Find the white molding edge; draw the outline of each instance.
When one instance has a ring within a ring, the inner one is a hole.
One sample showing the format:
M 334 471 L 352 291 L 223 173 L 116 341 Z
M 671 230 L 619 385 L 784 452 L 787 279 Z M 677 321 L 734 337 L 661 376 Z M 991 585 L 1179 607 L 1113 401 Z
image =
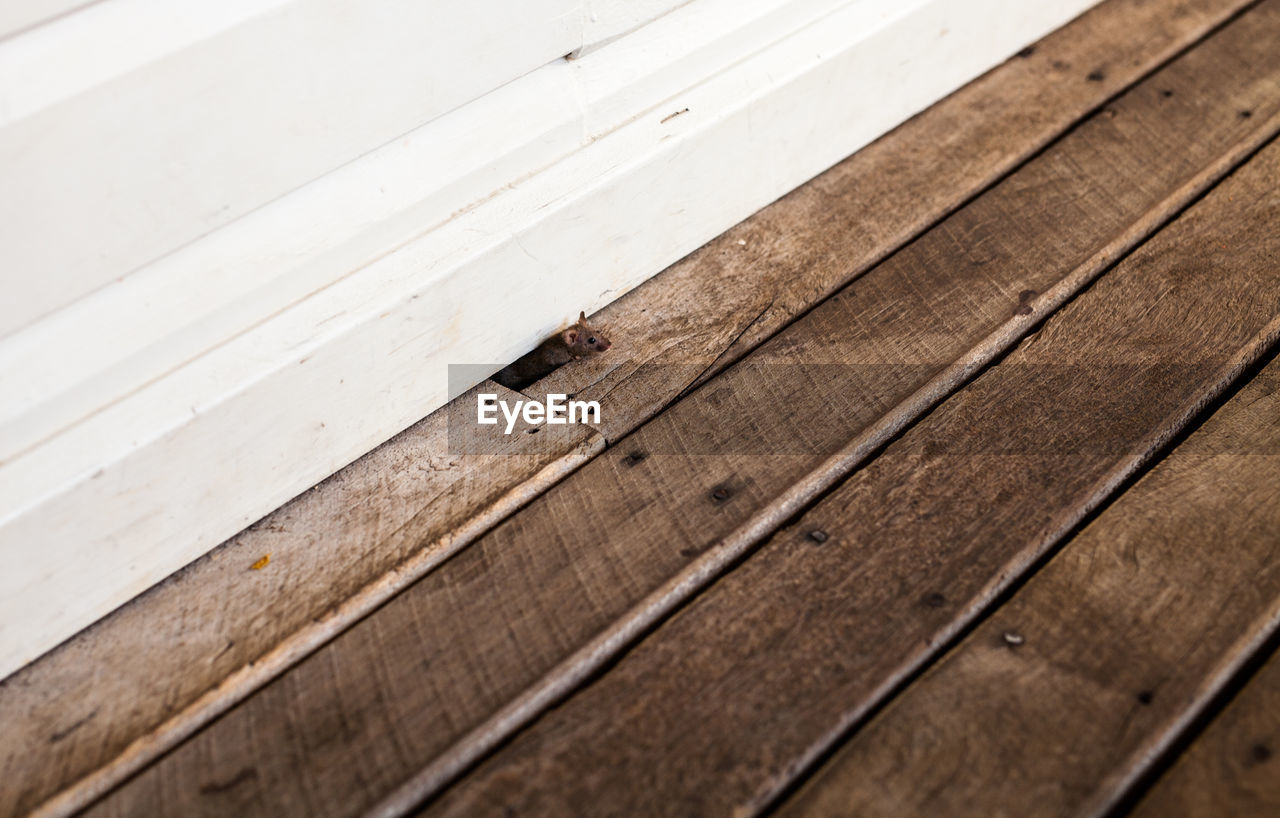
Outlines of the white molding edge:
M 57 17 L 102 0 L 0 0 L 0 38 L 8 37 L 51 20 Z
M 693 0 L 584 0 L 584 18 L 582 42 L 576 53 L 584 53 L 632 31 L 672 10 L 688 3 Z M 0 39 L 49 22 L 59 17 L 105 0 L 0 0 Z M 202 12 L 211 10 L 183 6 L 184 10 Z
M 582 45 L 573 55 L 578 57 L 633 31 L 680 7 L 693 2 L 693 0 L 584 0 L 584 28 Z
M 418 235 L 395 220 L 432 222 L 444 200 L 415 209 L 430 197 L 411 190 L 372 229 L 378 238 L 349 259 L 350 268 L 0 464 L 0 677 L 35 657 L 445 402 L 447 364 L 511 360 L 581 308 L 591 312 L 1093 4 L 1093 0 L 858 0 L 827 5 L 798 0 L 800 28 L 782 26 L 782 19 L 738 26 L 721 44 L 719 59 L 694 47 L 668 58 L 684 68 L 666 74 L 615 68 L 614 80 L 580 74 L 614 55 L 624 68 L 644 52 L 632 38 L 652 36 L 678 51 L 681 15 L 707 15 L 720 0 L 704 0 L 674 10 L 639 30 L 571 62 L 557 61 L 527 78 L 558 102 L 555 115 L 540 120 L 539 148 L 517 141 L 507 146 L 522 161 L 551 163 Z M 671 90 L 677 76 L 702 71 L 688 87 Z M 246 232 L 246 240 L 271 235 L 271 221 Z M 765 21 L 782 3 L 755 3 Z M 244 290 L 237 297 L 253 300 L 266 288 Z M 463 184 L 468 196 L 493 182 Z M 722 43 L 751 43 L 745 54 Z M 751 41 L 753 30 L 780 38 Z M 564 129 L 577 132 L 568 150 Z M 566 110 L 563 93 L 577 95 Z
M 0 128 L 203 42 L 207 41 L 296 0 L 225 0 L 216 4 L 186 4 L 163 0 L 110 0 L 98 2 L 0 45 Z
M 203 3 L 168 0 L 105 0 L 0 42 L 0 243 L 7 266 L 23 271 L 0 302 L 1 338 L 443 114 L 576 49 L 583 35 L 582 0 L 521 0 L 502 3 L 502 12 L 475 0 L 223 0 Z

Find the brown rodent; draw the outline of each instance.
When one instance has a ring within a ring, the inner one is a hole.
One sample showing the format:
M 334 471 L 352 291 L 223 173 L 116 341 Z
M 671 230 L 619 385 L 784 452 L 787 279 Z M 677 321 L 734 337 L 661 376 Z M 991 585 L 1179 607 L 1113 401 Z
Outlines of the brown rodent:
M 545 341 L 531 352 L 499 371 L 493 378 L 497 383 L 514 390 L 523 389 L 571 360 L 604 352 L 612 345 L 600 329 L 589 324 L 584 312 L 580 312 L 579 321 Z

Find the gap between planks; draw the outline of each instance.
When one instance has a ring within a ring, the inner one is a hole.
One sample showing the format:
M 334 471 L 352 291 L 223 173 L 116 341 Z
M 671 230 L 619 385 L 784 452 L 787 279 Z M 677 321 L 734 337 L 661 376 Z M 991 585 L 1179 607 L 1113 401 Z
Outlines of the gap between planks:
M 1264 136 L 1267 128 L 1274 128 L 1274 122 L 1268 121 L 1261 129 L 1249 132 L 1249 136 L 1242 141 L 1232 143 L 1226 159 L 1222 159 L 1209 170 L 1203 171 L 1175 190 L 1157 208 L 1163 216 L 1145 211 L 1128 230 L 1121 231 L 1121 237 L 1099 251 L 1085 264 L 1092 272 L 1079 275 L 1078 286 L 1102 269 L 1118 254 L 1138 241 L 1149 231 L 1155 229 L 1167 215 L 1191 199 L 1236 160 L 1253 148 Z M 638 618 L 629 614 L 619 627 L 609 630 L 604 638 L 588 645 L 578 655 L 596 663 L 626 642 L 635 632 L 626 629 L 634 625 L 644 626 L 644 616 L 652 622 L 662 611 L 640 604 Z M 716 549 L 708 559 L 698 561 L 689 571 L 679 575 L 673 581 L 678 592 L 682 589 L 688 591 L 715 573 L 715 565 L 729 554 L 727 550 Z M 1042 296 L 1023 306 L 1031 306 L 1031 314 L 1017 316 L 1011 324 L 1023 328 L 1012 332 L 1013 338 L 1043 316 L 1045 310 L 1060 303 L 1065 293 L 1051 289 Z M 480 741 L 491 741 L 505 734 L 509 729 L 531 713 L 517 713 L 515 721 L 504 721 L 504 715 L 511 715 L 509 710 L 486 723 L 473 737 L 479 736 Z M 965 360 L 962 355 L 961 363 L 953 365 L 962 373 L 971 373 L 978 364 Z M 532 702 L 537 705 L 539 692 L 535 690 L 534 697 L 525 697 L 516 707 Z M 466 572 L 471 561 L 464 560 L 456 570 Z M 487 559 L 482 549 L 474 558 L 481 561 Z M 698 573 L 709 564 L 713 567 L 705 576 Z M 560 680 L 567 680 L 571 685 L 575 682 L 572 676 L 560 676 Z M 767 522 L 762 530 L 767 533 L 773 523 Z M 659 604 L 674 604 L 668 596 L 668 601 L 659 600 Z M 561 492 L 570 491 L 565 483 L 560 486 Z M 749 520 L 744 530 L 750 531 L 753 523 Z M 575 663 L 570 659 L 568 663 L 571 673 Z M 683 584 L 692 577 L 693 585 Z M 471 548 L 461 556 L 471 554 Z M 579 472 L 574 479 L 578 479 L 583 473 Z
M 1154 784 L 1132 811 L 1133 818 L 1217 818 L 1222 815 L 1259 816 L 1280 814 L 1280 777 L 1275 769 L 1280 748 L 1280 652 L 1274 652 L 1270 658 Z

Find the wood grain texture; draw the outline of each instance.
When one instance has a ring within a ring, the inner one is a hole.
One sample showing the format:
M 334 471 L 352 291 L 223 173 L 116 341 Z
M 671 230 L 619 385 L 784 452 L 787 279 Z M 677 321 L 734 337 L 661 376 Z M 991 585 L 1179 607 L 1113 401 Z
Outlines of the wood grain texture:
M 553 701 L 841 475 L 1104 268 L 1266 134 L 1275 134 L 1275 69 L 1249 36 L 1239 35 L 1192 53 L 1150 82 L 1178 89 L 1172 98 L 1146 83 L 992 191 L 792 326 L 753 355 L 637 431 L 609 456 L 598 458 L 397 598 L 115 793 L 100 807 L 104 812 L 359 812 L 389 796 L 411 800 L 439 785 Z M 1235 55 L 1210 87 L 1201 75 L 1225 50 Z M 1260 113 L 1246 120 L 1236 115 L 1244 98 Z
M 1109 0 L 937 104 L 817 178 L 742 222 L 597 314 L 613 334 L 616 354 L 572 371 L 556 373 L 534 387 L 534 393 L 574 392 L 590 400 L 607 395 L 612 409 L 598 428 L 614 442 L 687 390 L 727 367 L 816 303 L 865 271 L 1055 138 L 1077 120 L 1248 4 L 1243 1 Z
M 1280 361 L 1272 364 L 1069 544 L 1016 595 L 857 733 L 779 813 L 784 816 L 1105 815 L 1113 808 L 1140 774 L 1204 707 L 1280 623 Z M 1216 785 L 1187 790 L 1214 815 L 1272 815 L 1276 809 L 1243 810 L 1231 793 L 1251 790 L 1215 773 Z M 1242 771 L 1251 770 L 1249 745 L 1238 736 L 1235 751 L 1212 759 Z M 1280 196 L 1259 190 L 1270 202 L 1271 224 L 1254 222 L 1254 230 L 1273 229 Z M 1246 252 L 1250 263 L 1275 269 L 1265 254 Z M 1178 812 L 1156 808 L 1152 815 L 1171 816 Z
M 1280 654 L 1269 660 L 1155 785 L 1131 813 L 1136 818 L 1219 818 L 1226 816 L 1244 818 L 1280 814 L 1280 774 L 1277 770 L 1280 748 Z M 1276 568 L 1274 559 L 1263 574 L 1269 580 L 1274 578 Z M 1278 420 L 1273 397 L 1269 402 L 1274 412 L 1267 420 L 1274 425 Z
M 0 684 L 0 718 L 6 738 L 0 745 L 0 814 L 24 813 L 63 790 L 49 809 L 60 812 L 86 802 L 227 708 L 464 545 L 604 447 L 600 436 L 586 427 L 543 427 L 537 436 L 525 434 L 525 423 L 510 439 L 482 438 L 449 447 L 447 410 L 440 410 L 265 518 Z M 519 396 L 491 382 L 469 392 L 492 391 L 509 401 Z M 270 564 L 257 571 L 251 567 L 266 554 Z
M 748 815 L 757 813 L 834 741 L 1109 494 L 1280 335 L 1280 238 L 1273 229 L 1280 212 L 1280 147 L 1274 145 L 1068 305 L 1001 362 L 949 400 L 639 645 L 594 683 L 547 714 L 423 810 L 425 815 L 566 815 L 584 803 L 599 815 Z

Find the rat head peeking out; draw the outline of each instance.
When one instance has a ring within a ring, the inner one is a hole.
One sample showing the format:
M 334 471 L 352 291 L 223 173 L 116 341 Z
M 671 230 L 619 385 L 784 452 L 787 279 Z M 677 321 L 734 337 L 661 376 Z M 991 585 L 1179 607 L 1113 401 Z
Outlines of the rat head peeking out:
M 611 348 L 612 343 L 599 328 L 591 325 L 587 320 L 584 312 L 580 311 L 579 319 L 575 324 L 551 336 L 538 347 L 515 362 L 505 367 L 493 376 L 496 382 L 511 389 L 521 390 L 573 360 L 601 353 Z
M 585 316 L 585 312 L 581 311 L 577 323 L 563 331 L 562 338 L 572 358 L 579 358 L 593 353 L 604 352 L 610 348 L 611 343 L 599 329 L 590 325 Z

